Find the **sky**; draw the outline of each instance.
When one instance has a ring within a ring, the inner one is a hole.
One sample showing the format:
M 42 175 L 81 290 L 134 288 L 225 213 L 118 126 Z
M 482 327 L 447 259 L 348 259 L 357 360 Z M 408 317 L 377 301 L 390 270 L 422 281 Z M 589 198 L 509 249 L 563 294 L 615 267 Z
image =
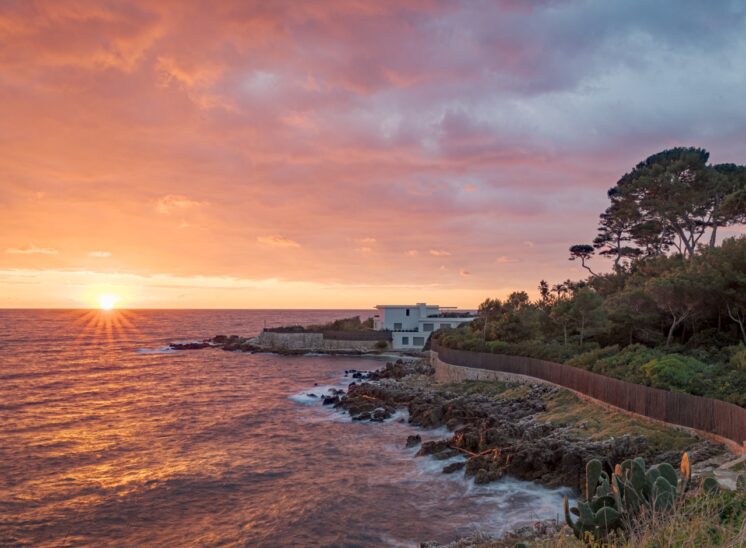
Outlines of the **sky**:
M 424 302 L 472 308 L 485 299 L 524 289 L 533 294 L 540 279 L 554 282 L 585 275 L 579 264 L 568 261 L 568 246 L 592 241 L 608 189 L 641 159 L 671 146 L 701 146 L 711 151 L 711 161 L 746 164 L 746 3 L 738 1 L 383 1 L 64 1 L 0 0 L 0 307 L 93 307 L 101 294 L 116 295 L 121 307 L 246 308 L 370 308 L 377 304 Z M 597 257 L 594 268 L 609 269 L 609 263 Z

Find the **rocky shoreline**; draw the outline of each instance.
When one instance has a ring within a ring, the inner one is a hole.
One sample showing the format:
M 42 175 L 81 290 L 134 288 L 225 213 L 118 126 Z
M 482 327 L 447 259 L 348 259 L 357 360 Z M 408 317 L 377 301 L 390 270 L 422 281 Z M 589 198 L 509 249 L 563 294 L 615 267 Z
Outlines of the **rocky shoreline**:
M 562 389 L 545 385 L 527 385 L 519 397 L 498 398 L 483 394 L 460 394 L 438 386 L 431 381 L 432 367 L 424 361 L 410 362 L 397 361 L 350 384 L 346 393 L 332 394 L 324 399 L 324 403 L 345 410 L 355 420 L 381 421 L 392 416 L 397 410 L 408 409 L 410 424 L 427 429 L 446 427 L 453 435 L 444 439 L 422 443 L 413 435 L 405 443 L 410 446 L 420 445 L 417 456 L 429 455 L 438 460 L 445 460 L 460 455 L 467 459 L 463 462 L 444 466 L 443 473 L 452 473 L 463 468 L 465 475 L 480 484 L 498 480 L 507 474 L 522 480 L 534 481 L 548 487 L 566 487 L 579 490 L 584 480 L 585 463 L 591 459 L 599 459 L 611 470 L 615 464 L 640 455 L 649 461 L 678 463 L 681 451 L 660 451 L 653 449 L 644 435 L 628 435 L 592 442 L 575 435 L 573 428 L 536 420 L 536 415 L 546 410 L 546 401 Z M 688 449 L 693 462 L 705 460 L 723 452 L 723 447 L 701 439 Z
M 311 353 L 319 353 L 309 349 L 293 349 L 265 346 L 258 344 L 256 338 L 251 338 L 241 337 L 237 335 L 218 335 L 211 338 L 200 341 L 180 342 L 172 342 L 167 346 L 172 350 L 199 350 L 209 348 L 221 349 L 225 351 L 253 353 L 260 352 L 271 352 L 278 355 L 295 356 L 302 356 Z M 329 355 L 352 356 L 360 356 L 381 353 L 368 350 L 357 350 L 351 349 L 339 350 L 325 349 L 322 354 Z M 392 353 L 388 351 L 385 353 Z
M 508 386 L 503 395 L 459 392 L 452 385 L 438 386 L 433 379 L 433 368 L 424 360 L 406 362 L 399 360 L 373 372 L 346 371 L 354 379 L 346 390 L 336 389 L 322 396 L 323 404 L 347 412 L 353 420 L 380 422 L 392 417 L 398 411 L 407 410 L 411 425 L 427 429 L 445 427 L 451 434 L 439 440 L 422 442 L 420 435 L 414 434 L 401 442 L 408 447 L 419 447 L 416 456 L 452 461 L 442 467 L 445 474 L 462 473 L 478 484 L 493 482 L 509 475 L 517 479 L 536 482 L 550 488 L 565 487 L 579 492 L 585 479 L 585 464 L 592 459 L 599 459 L 610 471 L 617 462 L 641 456 L 648 462 L 669 462 L 676 465 L 681 457 L 681 450 L 656 446 L 646 436 L 629 434 L 597 440 L 588 439 L 580 435 L 585 425 L 556 424 L 540 419 L 551 399 L 564 389 L 538 384 Z M 538 522 L 532 526 L 510 533 L 505 538 L 534 541 L 555 534 L 559 527 L 555 522 Z M 725 453 L 723 447 L 708 441 L 693 438 L 687 449 L 693 464 Z M 453 546 L 478 545 L 482 542 L 460 543 Z M 456 456 L 464 459 L 453 463 Z

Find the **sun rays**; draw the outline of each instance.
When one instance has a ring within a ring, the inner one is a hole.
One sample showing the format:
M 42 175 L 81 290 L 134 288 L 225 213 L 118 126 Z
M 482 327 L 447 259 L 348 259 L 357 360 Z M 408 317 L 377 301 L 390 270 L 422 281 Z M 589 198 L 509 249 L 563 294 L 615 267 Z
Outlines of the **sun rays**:
M 137 314 L 131 311 L 114 309 L 114 301 L 109 307 L 105 306 L 109 301 L 100 302 L 101 308 L 75 312 L 80 315 L 74 321 L 75 329 L 81 330 L 76 337 L 76 342 L 80 343 L 86 340 L 94 341 L 104 339 L 108 342 L 118 339 L 128 338 L 129 335 L 139 335 L 140 331 L 135 324 L 137 320 Z

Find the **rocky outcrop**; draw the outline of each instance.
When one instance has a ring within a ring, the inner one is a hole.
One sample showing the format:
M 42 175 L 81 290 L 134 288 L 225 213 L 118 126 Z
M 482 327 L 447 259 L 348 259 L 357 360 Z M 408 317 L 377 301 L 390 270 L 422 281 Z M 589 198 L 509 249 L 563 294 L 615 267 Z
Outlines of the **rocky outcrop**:
M 321 352 L 331 355 L 362 355 L 381 351 L 377 347 L 371 346 L 376 342 L 362 341 L 366 344 L 359 344 L 359 341 L 328 341 L 323 339 L 322 334 L 315 334 L 321 343 L 314 343 L 282 344 L 274 339 L 298 336 L 309 336 L 313 334 L 296 334 L 272 333 L 274 338 L 259 337 L 247 338 L 236 335 L 219 335 L 199 342 L 179 343 L 172 343 L 168 346 L 174 350 L 196 350 L 206 348 L 218 348 L 226 351 L 237 352 L 271 352 L 276 354 L 292 356 L 300 356 L 316 352 Z
M 537 415 L 546 409 L 546 401 L 562 389 L 545 385 L 531 385 L 517 398 L 500 398 L 479 394 L 457 394 L 434 387 L 405 381 L 433 372 L 424 362 L 397 362 L 387 364 L 382 370 L 368 374 L 364 382 L 350 384 L 346 394 L 339 396 L 334 405 L 349 412 L 354 420 L 386 420 L 399 409 L 408 409 L 410 424 L 429 429 L 446 426 L 453 434 L 448 438 L 421 443 L 417 456 L 429 456 L 440 461 L 463 455 L 466 461 L 445 466 L 444 473 L 453 473 L 463 468 L 466 477 L 473 477 L 476 483 L 487 483 L 508 475 L 525 480 L 535 481 L 549 487 L 563 486 L 580 489 L 584 477 L 585 463 L 594 458 L 602 461 L 610 471 L 615 464 L 627 459 L 641 456 L 653 462 L 661 462 L 671 455 L 653 451 L 646 437 L 631 434 L 599 441 L 591 441 L 583 438 L 572 428 L 538 421 Z M 707 450 L 708 442 L 700 442 L 699 447 L 694 447 L 690 455 L 709 455 L 713 449 Z M 416 446 L 410 437 L 406 446 Z

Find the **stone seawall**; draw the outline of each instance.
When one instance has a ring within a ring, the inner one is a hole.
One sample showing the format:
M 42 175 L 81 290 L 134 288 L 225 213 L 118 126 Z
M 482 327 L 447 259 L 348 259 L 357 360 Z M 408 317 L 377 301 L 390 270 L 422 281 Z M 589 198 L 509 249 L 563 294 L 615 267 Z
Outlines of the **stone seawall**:
M 382 350 L 378 347 L 379 341 L 375 340 L 362 341 L 325 339 L 322 333 L 283 333 L 263 331 L 254 342 L 259 346 L 270 350 L 283 351 L 299 351 L 322 352 L 328 351 L 343 352 L 368 352 Z
M 516 374 L 460 366 L 447 363 L 441 360 L 436 352 L 431 351 L 430 356 L 431 365 L 435 368 L 435 381 L 445 383 L 455 383 L 469 380 L 513 382 L 550 385 L 552 384 L 532 377 Z

